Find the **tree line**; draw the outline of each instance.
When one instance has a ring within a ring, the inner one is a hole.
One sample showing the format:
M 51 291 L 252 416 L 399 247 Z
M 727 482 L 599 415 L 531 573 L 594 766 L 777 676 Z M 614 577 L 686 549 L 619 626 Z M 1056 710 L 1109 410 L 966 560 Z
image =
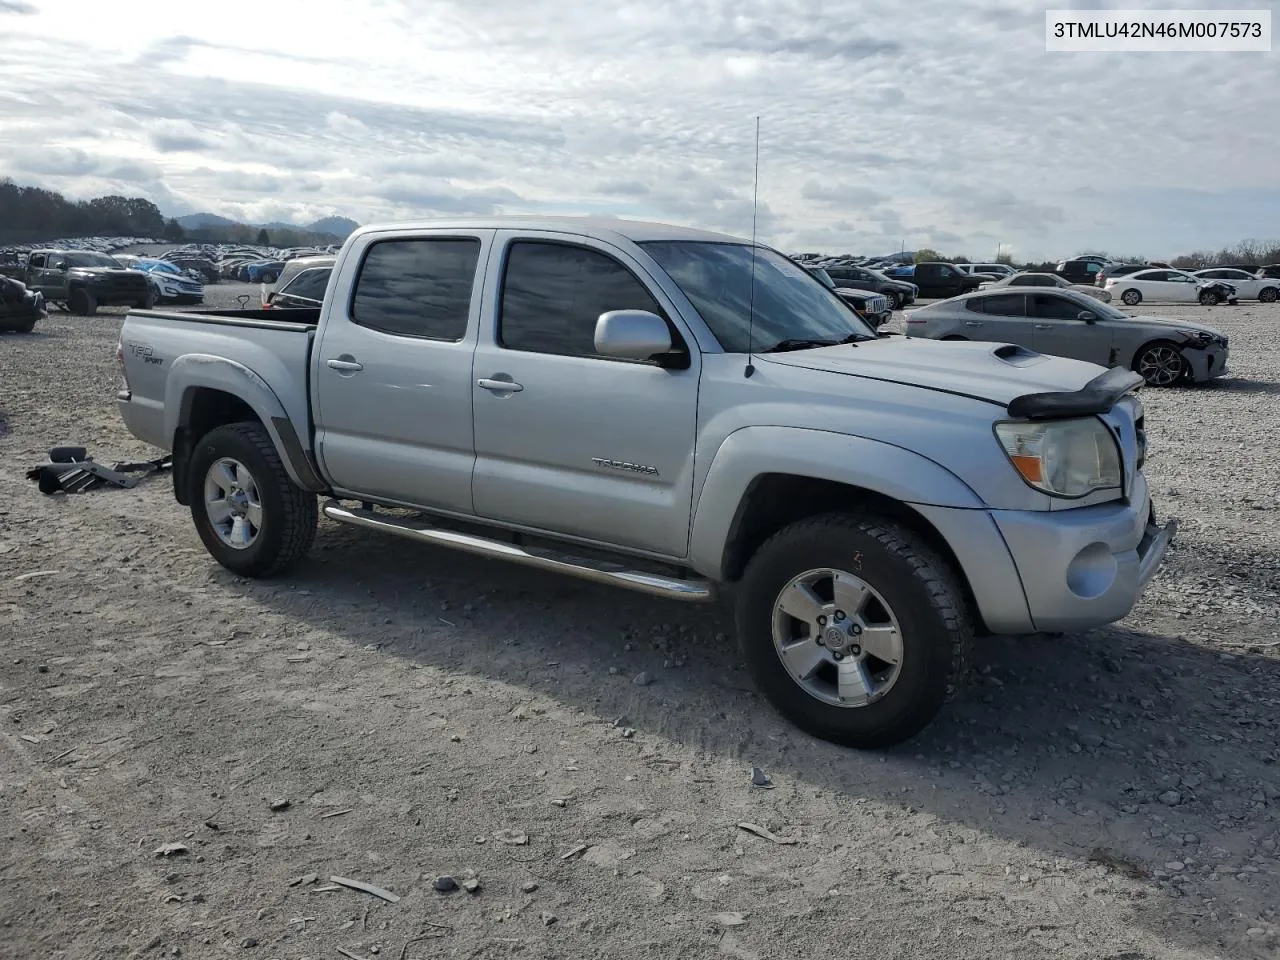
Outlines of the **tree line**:
M 63 237 L 90 236 L 134 236 L 181 240 L 185 236 L 182 228 L 174 219 L 166 219 L 153 202 L 141 198 L 112 195 L 81 201 L 69 200 L 58 192 L 34 186 L 19 186 L 7 177 L 0 180 L 0 243 L 35 242 Z

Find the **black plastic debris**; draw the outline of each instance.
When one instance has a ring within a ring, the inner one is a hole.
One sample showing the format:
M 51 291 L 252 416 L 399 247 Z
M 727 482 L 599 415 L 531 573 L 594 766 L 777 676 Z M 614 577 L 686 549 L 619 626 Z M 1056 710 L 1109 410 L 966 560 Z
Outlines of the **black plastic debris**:
M 136 486 L 140 479 L 149 474 L 169 469 L 172 464 L 172 457 L 167 455 L 151 460 L 135 462 L 117 462 L 107 466 L 95 461 L 83 446 L 57 446 L 49 451 L 49 462 L 36 466 L 26 473 L 27 478 L 37 481 L 39 490 L 46 495 L 59 493 L 83 493 L 107 484 L 127 489 Z

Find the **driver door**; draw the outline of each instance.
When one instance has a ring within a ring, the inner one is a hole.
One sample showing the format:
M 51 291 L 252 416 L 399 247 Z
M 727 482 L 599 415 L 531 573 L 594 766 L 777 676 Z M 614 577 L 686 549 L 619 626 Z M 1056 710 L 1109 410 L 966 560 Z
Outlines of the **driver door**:
M 1113 365 L 1112 328 L 1093 311 L 1088 311 L 1074 300 L 1052 293 L 1028 294 L 1028 312 L 1033 322 L 1033 349 L 1044 354 L 1086 361 L 1107 366 Z M 1082 312 L 1094 313 L 1096 320 L 1092 324 L 1078 318 Z

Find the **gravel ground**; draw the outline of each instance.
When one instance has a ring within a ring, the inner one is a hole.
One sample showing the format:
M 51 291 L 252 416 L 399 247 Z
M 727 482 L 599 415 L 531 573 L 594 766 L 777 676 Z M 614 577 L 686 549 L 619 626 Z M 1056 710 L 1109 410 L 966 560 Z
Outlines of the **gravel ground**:
M 312 557 L 282 582 L 243 581 L 211 563 L 164 478 L 72 497 L 42 497 L 24 474 L 54 443 L 83 442 L 103 461 L 153 454 L 128 436 L 113 406 L 118 311 L 87 319 L 55 315 L 29 335 L 0 335 L 7 368 L 0 425 L 0 958 L 247 957 L 899 957 L 1280 957 L 1280 625 L 1280 513 L 1274 454 L 1280 443 L 1280 307 L 1160 310 L 1204 316 L 1233 336 L 1232 378 L 1208 387 L 1144 391 L 1153 448 L 1149 469 L 1160 512 L 1183 520 L 1177 545 L 1136 611 L 1118 626 L 1060 638 L 1001 638 L 979 644 L 971 688 L 918 740 L 882 756 L 842 750 L 797 734 L 756 697 L 735 657 L 725 608 L 694 609 L 323 523 Z M 329 882 L 335 876 L 369 882 L 400 896 L 394 903 Z M 211 285 L 208 306 L 233 304 L 251 285 Z M 438 892 L 443 875 L 478 888 Z M 771 789 L 752 786 L 752 766 L 771 776 Z

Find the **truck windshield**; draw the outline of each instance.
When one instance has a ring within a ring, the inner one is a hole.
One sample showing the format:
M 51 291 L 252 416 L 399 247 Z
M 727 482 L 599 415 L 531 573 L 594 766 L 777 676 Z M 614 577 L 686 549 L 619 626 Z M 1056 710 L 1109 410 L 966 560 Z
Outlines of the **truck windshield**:
M 648 241 L 638 244 L 659 263 L 694 306 L 726 352 L 744 353 L 751 349 L 764 352 L 782 343 L 838 343 L 853 338 L 877 339 L 875 333 L 831 291 L 799 265 L 775 251 L 743 244 L 700 241 Z M 753 291 L 752 249 L 756 253 Z
M 71 267 L 97 267 L 120 268 L 121 264 L 113 258 L 107 255 L 93 252 L 73 252 L 66 254 L 63 258 Z

